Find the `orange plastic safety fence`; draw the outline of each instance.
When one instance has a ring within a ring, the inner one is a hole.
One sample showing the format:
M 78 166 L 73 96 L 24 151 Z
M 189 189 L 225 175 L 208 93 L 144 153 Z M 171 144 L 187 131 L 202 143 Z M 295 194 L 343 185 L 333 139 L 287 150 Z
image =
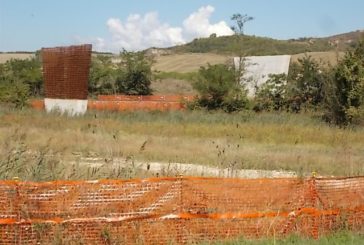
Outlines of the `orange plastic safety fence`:
M 37 110 L 44 110 L 45 108 L 44 100 L 40 99 L 34 99 L 30 101 L 30 103 L 31 107 Z
M 88 110 L 98 110 L 121 111 L 133 111 L 140 110 L 151 111 L 156 110 L 160 111 L 179 110 L 183 110 L 187 108 L 185 102 L 189 102 L 194 100 L 196 98 L 193 96 L 163 95 L 143 96 L 113 95 L 99 95 L 98 98 L 100 100 L 88 100 Z M 44 109 L 44 100 L 34 99 L 30 101 L 30 104 L 33 108 L 41 110 Z
M 101 100 L 94 101 L 88 100 L 88 109 L 95 110 L 99 110 L 122 111 L 130 111 L 143 110 L 148 111 L 157 110 L 161 111 L 176 110 L 181 110 L 185 109 L 185 104 L 181 102 L 174 102 L 152 101 L 108 101 L 110 100 L 100 101 Z
M 180 102 L 184 101 L 188 102 L 192 101 L 196 98 L 195 96 L 187 95 L 142 95 L 138 96 L 128 95 L 99 95 L 97 100 L 106 101 L 154 101 L 175 102 Z
M 234 179 L 187 177 L 184 178 L 159 178 L 138 180 L 62 181 L 40 183 L 9 181 L 0 181 L 0 244 L 46 244 L 58 241 L 65 243 L 75 241 L 91 244 L 113 243 L 126 244 L 164 244 L 175 243 L 179 244 L 217 239 L 231 239 L 239 237 L 256 238 L 275 236 L 280 237 L 292 234 L 317 238 L 321 235 L 345 228 L 364 233 L 364 177 L 347 178 L 299 179 Z

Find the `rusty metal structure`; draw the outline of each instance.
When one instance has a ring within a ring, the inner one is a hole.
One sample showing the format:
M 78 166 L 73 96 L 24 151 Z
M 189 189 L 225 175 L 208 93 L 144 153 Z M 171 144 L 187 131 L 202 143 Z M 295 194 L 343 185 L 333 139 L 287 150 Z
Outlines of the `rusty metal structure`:
M 59 181 L 39 183 L 12 181 L 0 181 L 0 244 L 72 244 L 76 242 L 84 244 L 188 244 L 197 242 L 241 238 L 283 237 L 290 234 L 316 238 L 343 229 L 364 233 L 364 177 L 342 178 L 322 178 L 242 179 L 185 177 L 161 178 L 125 180 L 73 181 Z
M 42 48 L 43 71 L 45 90 L 45 97 L 55 99 L 78 99 L 83 100 L 87 99 L 88 93 L 88 81 L 91 58 L 92 45 L 86 44 L 87 45 L 70 46 L 66 47 Z

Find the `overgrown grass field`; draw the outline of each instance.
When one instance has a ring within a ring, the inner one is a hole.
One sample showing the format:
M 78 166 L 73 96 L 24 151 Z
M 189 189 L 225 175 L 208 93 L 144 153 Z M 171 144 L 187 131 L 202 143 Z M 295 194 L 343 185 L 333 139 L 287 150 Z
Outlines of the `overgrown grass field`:
M 325 176 L 351 176 L 364 174 L 364 129 L 358 126 L 354 128 L 340 128 L 327 125 L 317 115 L 309 114 L 263 113 L 243 112 L 235 114 L 228 114 L 221 112 L 189 111 L 167 112 L 88 112 L 85 116 L 72 118 L 55 114 L 48 114 L 30 109 L 21 111 L 4 108 L 0 110 L 0 161 L 5 162 L 9 156 L 21 146 L 21 150 L 32 155 L 42 152 L 56 155 L 63 163 L 74 161 L 75 157 L 99 157 L 104 159 L 121 158 L 155 162 L 175 162 L 200 164 L 225 168 L 275 170 L 294 170 L 299 175 L 309 175 L 313 172 Z M 25 155 L 19 154 L 17 162 Z M 28 164 L 34 161 L 28 158 Z
M 321 237 L 317 240 L 292 236 L 282 239 L 269 239 L 251 240 L 239 239 L 231 241 L 222 242 L 206 243 L 202 243 L 201 245 L 209 244 L 218 245 L 273 245 L 277 244 L 282 245 L 289 245 L 293 244 L 298 245 L 353 245 L 360 245 L 364 243 L 364 236 L 350 232 L 345 231 L 341 231 L 333 234 Z

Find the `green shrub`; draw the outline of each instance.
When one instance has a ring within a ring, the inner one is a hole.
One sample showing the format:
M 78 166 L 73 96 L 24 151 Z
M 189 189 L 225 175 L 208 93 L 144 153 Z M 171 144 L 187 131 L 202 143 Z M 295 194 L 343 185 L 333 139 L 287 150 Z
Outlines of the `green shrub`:
M 247 106 L 247 101 L 246 92 L 237 80 L 235 70 L 223 64 L 213 65 L 208 64 L 208 67 L 201 67 L 198 73 L 197 80 L 193 83 L 193 87 L 201 94 L 197 102 L 197 105 L 208 110 L 212 110 L 221 109 L 227 112 L 239 111 L 245 109 Z
M 285 74 L 270 74 L 268 79 L 265 84 L 264 84 L 257 90 L 255 100 L 255 104 L 253 110 L 258 112 L 261 111 L 280 111 L 285 108 L 286 102 L 287 93 L 286 88 L 286 84 L 287 78 Z
M 327 93 L 325 106 L 326 108 L 325 119 L 330 122 L 341 125 L 345 125 L 357 122 L 364 119 L 364 44 L 364 40 L 359 43 L 354 51 L 348 51 L 343 59 L 339 63 L 335 69 L 332 78 L 332 82 L 326 84 L 326 89 Z
M 110 56 L 99 55 L 96 57 L 92 58 L 90 70 L 88 90 L 91 95 L 104 94 L 115 94 L 117 91 L 115 80 L 116 80 L 116 73 L 114 65 Z
M 153 60 L 147 58 L 144 53 L 140 52 L 135 53 L 133 52 L 128 52 L 124 50 L 120 55 L 121 61 L 118 65 L 116 83 L 117 88 L 118 92 L 129 95 L 148 95 L 152 93 L 151 86 L 152 75 L 151 65 L 152 67 Z

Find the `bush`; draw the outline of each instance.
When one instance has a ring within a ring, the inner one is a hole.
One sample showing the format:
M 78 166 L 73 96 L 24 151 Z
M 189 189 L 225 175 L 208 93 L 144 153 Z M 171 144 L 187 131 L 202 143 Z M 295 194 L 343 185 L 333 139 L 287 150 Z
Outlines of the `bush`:
M 193 87 L 201 94 L 197 102 L 198 106 L 211 110 L 221 109 L 227 112 L 239 111 L 245 109 L 247 106 L 247 99 L 246 92 L 237 80 L 235 70 L 223 64 L 213 65 L 208 64 L 208 67 L 200 67 L 196 80 L 193 84 Z
M 0 102 L 12 104 L 17 108 L 21 108 L 25 106 L 29 96 L 40 96 L 43 91 L 43 84 L 39 58 L 37 55 L 35 58 L 24 60 L 13 59 L 8 61 L 5 63 L 0 65 Z
M 348 51 L 343 59 L 339 63 L 335 69 L 332 78 L 332 83 L 327 83 L 326 88 L 327 94 L 325 104 L 326 108 L 325 119 L 330 122 L 341 125 L 345 125 L 357 122 L 364 118 L 364 40 L 359 43 L 354 51 Z
M 114 94 L 117 92 L 116 81 L 116 72 L 110 56 L 99 55 L 93 58 L 91 62 L 88 90 L 91 95 L 106 94 Z
M 286 84 L 287 78 L 285 74 L 270 74 L 268 79 L 265 84 L 258 88 L 255 99 L 255 104 L 253 110 L 257 112 L 262 111 L 279 111 L 285 108 L 286 102 L 287 93 L 286 88 Z
M 4 82 L 0 82 L 0 102 L 13 104 L 16 108 L 22 108 L 26 105 L 30 94 L 28 85 L 18 81 L 2 81 Z
M 128 52 L 124 50 L 120 55 L 121 61 L 118 65 L 116 83 L 117 88 L 118 92 L 123 93 L 129 95 L 148 95 L 152 93 L 151 87 L 152 73 L 151 67 L 154 60 L 149 59 L 141 52 L 133 53 L 135 52 Z
M 324 95 L 324 83 L 326 79 L 324 69 L 314 60 L 310 56 L 306 56 L 301 59 L 298 59 L 298 63 L 294 63 L 290 68 L 288 79 L 288 92 L 290 98 L 295 98 L 294 101 L 299 102 L 301 108 L 301 103 L 307 107 L 316 107 L 320 106 L 323 101 Z

